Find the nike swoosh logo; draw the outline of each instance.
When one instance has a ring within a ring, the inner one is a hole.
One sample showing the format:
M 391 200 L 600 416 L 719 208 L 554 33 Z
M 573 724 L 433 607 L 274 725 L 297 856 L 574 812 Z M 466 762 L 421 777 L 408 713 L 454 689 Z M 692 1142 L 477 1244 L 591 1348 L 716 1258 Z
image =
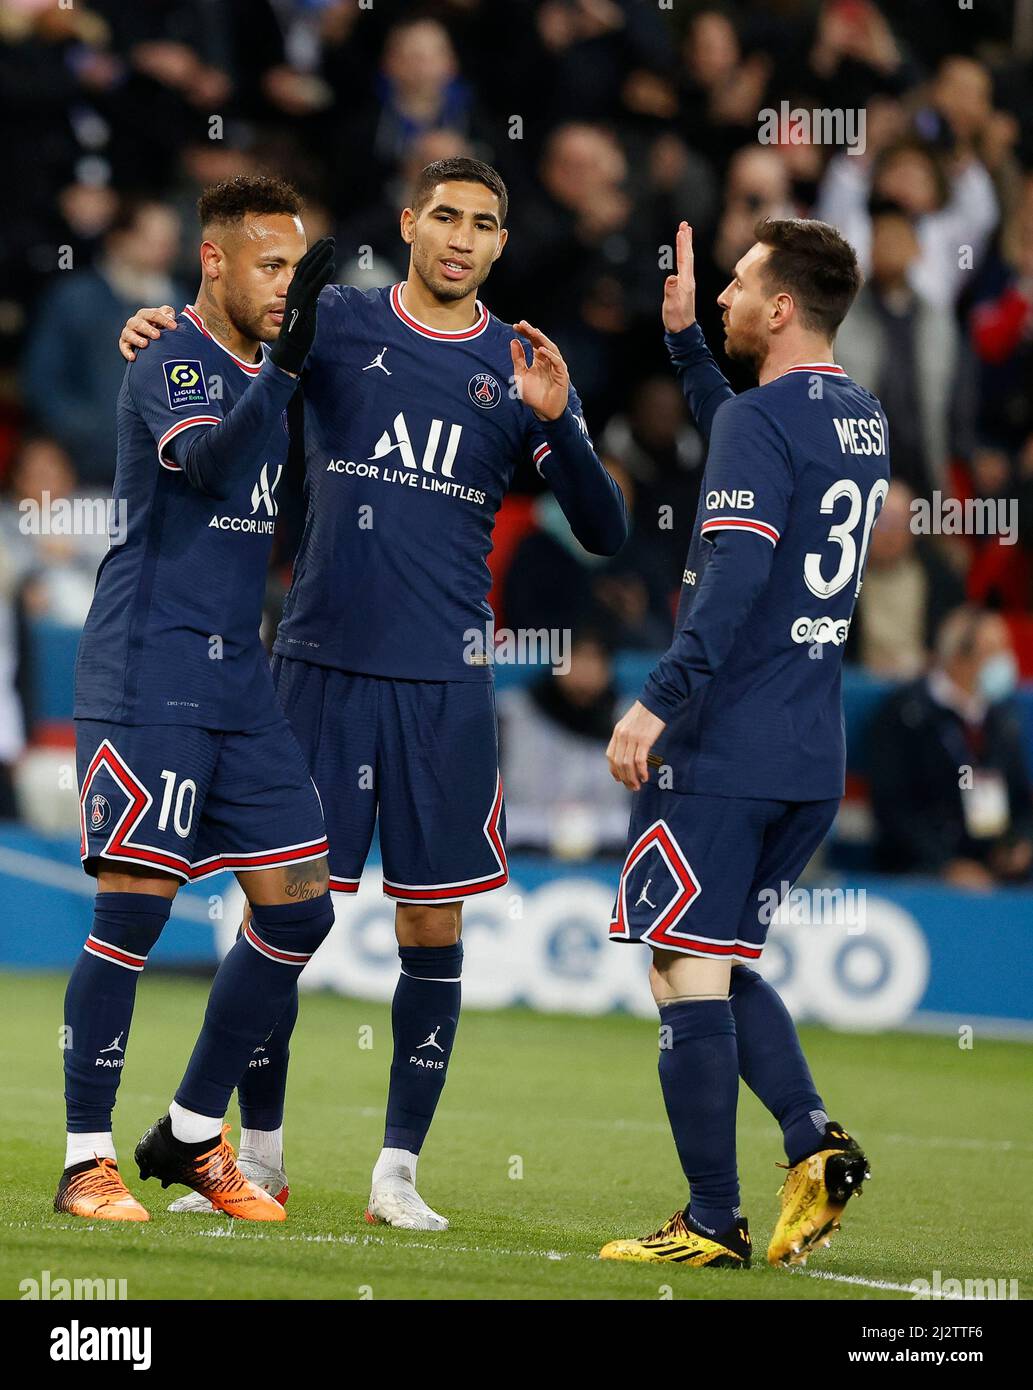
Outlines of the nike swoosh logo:
M 298 316 L 298 310 L 296 309 L 292 311 L 290 321 L 288 327 L 288 333 L 292 330 Z

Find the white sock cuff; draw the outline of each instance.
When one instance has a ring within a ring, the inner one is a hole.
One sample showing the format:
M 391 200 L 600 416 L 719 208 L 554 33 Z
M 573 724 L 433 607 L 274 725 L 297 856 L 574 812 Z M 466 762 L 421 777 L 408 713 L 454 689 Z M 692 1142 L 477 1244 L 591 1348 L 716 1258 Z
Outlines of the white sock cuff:
M 106 1157 L 118 1161 L 111 1131 L 102 1132 L 66 1133 L 65 1168 L 96 1158 Z
M 416 1171 L 418 1156 L 410 1151 L 396 1148 L 383 1148 L 377 1160 L 373 1171 L 372 1180 L 374 1184 L 381 1178 L 388 1176 L 404 1176 L 415 1185 Z
M 221 1134 L 222 1120 L 198 1114 L 189 1110 L 173 1101 L 170 1105 L 169 1112 L 173 1136 L 182 1143 L 199 1143 L 205 1140 L 217 1138 Z
M 241 1127 L 240 1150 L 240 1158 L 246 1157 L 262 1163 L 269 1167 L 282 1171 L 283 1165 L 283 1126 L 273 1130 L 258 1130 Z

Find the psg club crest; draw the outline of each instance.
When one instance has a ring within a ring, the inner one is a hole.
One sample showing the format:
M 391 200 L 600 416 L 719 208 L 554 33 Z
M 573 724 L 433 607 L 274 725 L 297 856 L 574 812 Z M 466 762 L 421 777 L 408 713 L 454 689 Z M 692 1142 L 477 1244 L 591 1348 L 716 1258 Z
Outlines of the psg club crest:
M 473 403 L 483 408 L 487 409 L 495 407 L 501 399 L 501 387 L 497 381 L 492 375 L 485 373 L 479 373 L 470 379 L 468 386 L 468 394 Z
M 106 827 L 110 819 L 111 813 L 110 804 L 105 796 L 99 793 L 92 795 L 90 803 L 90 830 L 95 831 L 101 831 Z

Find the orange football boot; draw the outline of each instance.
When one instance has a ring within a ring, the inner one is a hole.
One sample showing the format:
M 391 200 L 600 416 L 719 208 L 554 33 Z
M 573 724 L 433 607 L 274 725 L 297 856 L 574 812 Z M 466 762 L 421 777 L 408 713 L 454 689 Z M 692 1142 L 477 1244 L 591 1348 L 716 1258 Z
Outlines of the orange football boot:
M 225 1137 L 229 1130 L 229 1125 L 223 1125 L 221 1137 L 201 1153 L 192 1152 L 199 1146 L 184 1144 L 173 1136 L 170 1117 L 166 1114 L 148 1130 L 137 1145 L 135 1156 L 142 1180 L 157 1176 L 165 1189 L 173 1183 L 185 1185 L 209 1200 L 214 1208 L 228 1215 L 252 1221 L 285 1221 L 285 1209 L 274 1197 L 244 1176 L 237 1163 L 235 1152 Z
M 118 1170 L 116 1161 L 108 1157 L 96 1157 L 64 1169 L 54 1200 L 54 1210 L 92 1219 L 138 1222 L 144 1222 L 150 1219 L 147 1211 L 128 1190 Z

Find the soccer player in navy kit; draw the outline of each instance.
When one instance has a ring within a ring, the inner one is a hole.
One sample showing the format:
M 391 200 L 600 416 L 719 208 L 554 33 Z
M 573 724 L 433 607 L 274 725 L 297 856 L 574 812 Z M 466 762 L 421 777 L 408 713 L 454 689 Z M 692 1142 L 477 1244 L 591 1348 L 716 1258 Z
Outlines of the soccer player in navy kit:
M 462 901 L 506 883 L 505 831 L 491 665 L 488 555 L 495 515 L 520 459 L 533 463 L 553 490 L 582 546 L 601 555 L 618 551 L 628 530 L 623 497 L 595 454 L 559 348 L 535 327 L 500 323 L 475 296 L 506 243 L 507 193 L 499 174 L 477 160 L 439 160 L 422 171 L 400 231 L 411 250 L 408 279 L 389 289 L 368 291 L 332 285 L 321 297 L 318 335 L 304 377 L 307 520 L 275 647 L 277 692 L 310 764 L 327 815 L 332 889 L 355 892 L 378 819 L 385 894 L 395 901 L 401 972 L 393 1003 L 394 1050 L 383 1148 L 374 1168 L 367 1218 L 409 1228 L 442 1229 L 448 1225 L 415 1191 L 416 1163 L 444 1083 L 459 1017 Z M 124 353 L 145 345 L 161 315 L 152 309 L 130 320 L 121 339 Z M 270 1039 L 278 1068 L 285 1066 L 286 1027 Z M 245 1075 L 239 1091 L 243 1104 L 255 1080 Z M 514 331 L 531 342 L 531 361 Z
M 651 984 L 661 1017 L 659 1073 L 666 1109 L 690 1192 L 689 1204 L 648 1237 L 610 1241 L 601 1257 L 742 1268 L 751 1261 L 748 1227 L 739 1206 L 735 1124 L 739 1075 L 781 1123 L 789 1169 L 768 1257 L 771 1264 L 799 1264 L 837 1228 L 845 1204 L 869 1173 L 858 1144 L 828 1116 L 804 1059 L 792 1020 L 774 989 L 752 967 L 764 948 L 770 892 L 783 897 L 825 837 L 843 792 L 845 756 L 840 685 L 842 654 L 872 532 L 889 485 L 887 423 L 879 402 L 832 361 L 832 341 L 861 283 L 854 251 L 832 226 L 792 219 L 758 224 L 755 242 L 721 295 L 728 353 L 756 368 L 759 386 L 736 396 L 714 362 L 695 320 L 691 230 L 683 222 L 677 236 L 677 273 L 665 282 L 663 314 L 668 350 L 709 450 L 672 645 L 648 678 L 640 698 L 616 726 L 607 752 L 613 775 L 636 793 L 610 934 L 616 942 L 642 942 L 652 948 Z
M 279 482 L 289 446 L 284 415 L 315 332 L 318 296 L 333 270 L 333 243 L 323 241 L 306 254 L 297 193 L 276 180 L 252 179 L 215 187 L 200 200 L 202 285 L 196 304 L 183 310 L 180 331 L 126 371 L 118 402 L 118 452 L 113 496 L 129 518 L 124 545 L 111 546 L 102 563 L 76 661 L 75 709 L 83 863 L 98 882 L 93 927 L 69 981 L 65 1002 L 66 1160 L 54 1207 L 90 1219 L 147 1220 L 147 1211 L 128 1191 L 118 1170 L 110 1120 L 129 1036 L 137 979 L 171 912 L 178 886 L 228 868 L 236 873 L 251 905 L 251 920 L 217 973 L 200 1037 L 174 1102 L 135 1150 L 142 1175 L 187 1184 L 225 1213 L 258 1220 L 283 1220 L 283 1201 L 240 1173 L 221 1121 L 241 1070 L 293 1000 L 299 973 L 332 924 L 326 835 L 317 791 L 276 697 L 259 634 Z

